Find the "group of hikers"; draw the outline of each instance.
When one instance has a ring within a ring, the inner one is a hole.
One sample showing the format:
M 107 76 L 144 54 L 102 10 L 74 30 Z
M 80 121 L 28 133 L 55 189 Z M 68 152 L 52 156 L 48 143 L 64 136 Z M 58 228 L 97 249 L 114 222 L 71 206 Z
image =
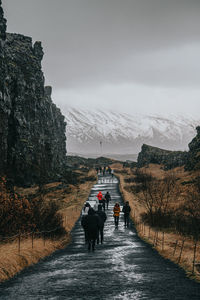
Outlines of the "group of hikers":
M 87 201 L 83 209 L 81 223 L 85 233 L 85 241 L 88 245 L 88 249 L 90 252 L 90 250 L 94 251 L 95 249 L 95 243 L 99 244 L 99 242 L 103 243 L 104 235 L 104 224 L 107 218 L 107 216 L 105 212 L 105 203 L 108 211 L 108 206 L 111 199 L 111 196 L 109 192 L 106 192 L 105 196 L 103 196 L 101 191 L 100 191 L 97 196 L 98 200 L 98 205 L 97 212 L 94 208 L 93 209 Z M 129 205 L 129 204 L 128 200 L 123 207 L 122 211 L 124 214 L 124 226 L 130 227 L 129 226 L 129 217 L 131 209 Z M 113 214 L 115 226 L 115 228 L 118 228 L 120 214 L 121 210 L 118 202 L 114 204 L 113 210 Z
M 100 191 L 97 196 L 98 200 L 99 200 L 99 204 L 101 204 L 104 211 L 105 211 L 105 205 L 107 208 L 108 209 L 109 202 L 111 199 L 110 193 L 108 192 L 106 193 L 104 197 L 103 196 L 102 192 Z
M 113 178 L 114 174 L 114 170 L 110 168 L 112 167 L 108 166 L 103 166 L 105 167 L 98 166 L 100 167 L 96 167 L 96 171 L 98 175 L 103 175 L 103 176 L 107 174 L 111 175 Z

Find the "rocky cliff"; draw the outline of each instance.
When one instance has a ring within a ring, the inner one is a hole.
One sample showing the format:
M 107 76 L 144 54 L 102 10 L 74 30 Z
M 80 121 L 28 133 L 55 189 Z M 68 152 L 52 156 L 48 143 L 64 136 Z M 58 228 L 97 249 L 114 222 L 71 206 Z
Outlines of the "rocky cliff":
M 185 168 L 187 169 L 185 170 L 199 170 L 200 168 L 200 126 L 196 127 L 197 133 L 196 137 L 189 143 L 189 145 L 188 160 L 187 160 Z
M 41 61 L 43 57 L 43 50 L 40 42 L 36 42 L 32 45 L 32 39 L 23 35 L 6 33 L 6 21 L 4 18 L 0 0 L 0 66 L 1 70 L 0 75 L 0 174 L 6 174 L 19 184 L 31 184 L 46 179 L 50 180 L 59 177 L 62 172 L 66 154 L 66 143 L 65 130 L 66 124 L 63 116 L 60 111 L 51 100 L 51 87 L 44 87 L 44 77 L 41 68 Z
M 150 163 L 160 164 L 164 164 L 165 169 L 169 169 L 184 165 L 186 164 L 188 158 L 188 154 L 187 152 L 177 151 L 173 151 L 165 150 L 155 147 L 150 146 L 145 144 L 143 144 L 141 151 L 138 156 L 137 164 L 138 162 L 138 167 L 142 167 Z

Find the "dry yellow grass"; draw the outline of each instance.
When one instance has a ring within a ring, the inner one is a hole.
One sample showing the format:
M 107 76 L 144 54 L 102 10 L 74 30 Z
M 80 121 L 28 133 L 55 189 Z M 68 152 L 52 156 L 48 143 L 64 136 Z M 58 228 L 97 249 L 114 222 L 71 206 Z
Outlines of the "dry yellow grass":
M 38 261 L 54 252 L 55 250 L 60 249 L 65 246 L 70 242 L 70 232 L 80 215 L 83 204 L 87 199 L 94 182 L 89 181 L 85 183 L 78 186 L 70 186 L 70 191 L 60 190 L 48 193 L 43 196 L 45 201 L 55 200 L 59 202 L 61 207 L 60 212 L 63 216 L 63 225 L 67 231 L 67 235 L 61 239 L 53 240 L 49 239 L 45 239 L 45 241 L 41 238 L 34 238 L 33 243 L 33 249 L 32 246 L 32 239 L 31 237 L 21 240 L 20 245 L 20 253 L 19 250 L 19 243 L 18 239 L 12 242 L 0 244 L 0 282 L 7 280 L 11 278 L 25 268 L 29 266 L 38 262 Z M 28 194 L 35 193 L 39 187 L 31 187 L 33 188 L 17 190 L 25 196 Z M 49 187 L 56 187 L 61 183 L 52 183 L 47 186 Z M 86 175 L 90 176 L 95 175 L 95 171 L 91 171 Z
M 131 217 L 134 222 L 139 236 L 144 240 L 149 243 L 165 258 L 169 259 L 183 268 L 188 276 L 200 282 L 200 243 L 197 244 L 195 262 L 196 264 L 193 271 L 194 249 L 194 241 L 188 237 L 188 238 L 183 238 L 182 236 L 174 233 L 170 233 L 155 231 L 153 228 L 143 224 L 140 215 L 145 211 L 145 207 L 139 202 L 137 196 L 125 189 L 129 184 L 125 183 L 124 179 L 130 176 L 133 176 L 130 168 L 124 168 L 119 164 L 114 166 L 118 177 L 120 181 L 120 189 L 125 201 L 129 201 L 129 203 L 132 209 L 131 213 Z M 188 181 L 194 178 L 198 174 L 185 172 L 183 168 L 177 168 L 173 170 L 173 171 L 179 179 L 179 181 Z M 162 170 L 161 166 L 155 165 L 151 165 L 147 168 L 145 168 L 145 172 L 151 172 L 154 177 L 161 178 L 167 173 L 172 171 L 167 171 Z M 184 240 L 184 244 L 181 257 L 180 259 L 182 241 Z
M 67 244 L 70 240 L 70 236 L 68 235 L 62 240 L 53 241 L 47 238 L 44 245 L 44 241 L 40 238 L 34 239 L 33 248 L 32 250 L 32 238 L 26 239 L 21 241 L 20 252 L 19 251 L 18 242 L 17 240 L 11 243 L 7 243 L 0 246 L 0 281 L 4 281 L 11 278 L 25 268 L 31 265 L 37 263 L 41 259 L 49 255 L 56 250 L 62 248 L 64 244 Z

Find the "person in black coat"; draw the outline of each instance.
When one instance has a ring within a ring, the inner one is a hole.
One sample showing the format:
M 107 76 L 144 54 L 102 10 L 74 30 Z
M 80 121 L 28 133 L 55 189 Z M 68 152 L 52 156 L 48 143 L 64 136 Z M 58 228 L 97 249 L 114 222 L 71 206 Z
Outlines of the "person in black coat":
M 104 197 L 106 200 L 107 209 L 108 211 L 109 200 L 110 202 L 111 198 L 109 191 L 108 193 L 108 190 Z
M 128 200 L 123 207 L 122 212 L 124 212 L 124 225 L 128 227 L 129 227 L 129 217 L 131 209 L 129 205 L 129 204 Z
M 86 232 L 88 243 L 88 250 L 90 251 L 92 245 L 92 249 L 94 252 L 95 248 L 95 242 L 98 237 L 100 226 L 100 220 L 99 216 L 95 214 L 95 212 L 93 208 L 90 208 L 88 212 L 88 215 L 84 217 L 83 222 L 82 220 L 82 225 Z
M 104 232 L 104 224 L 107 218 L 106 214 L 103 210 L 102 212 L 102 205 L 98 205 L 98 211 L 96 213 L 99 217 L 100 224 L 98 236 L 97 240 L 97 244 L 99 244 L 99 235 L 100 233 L 101 240 L 101 244 L 103 243 L 103 239 L 104 235 L 103 230 Z

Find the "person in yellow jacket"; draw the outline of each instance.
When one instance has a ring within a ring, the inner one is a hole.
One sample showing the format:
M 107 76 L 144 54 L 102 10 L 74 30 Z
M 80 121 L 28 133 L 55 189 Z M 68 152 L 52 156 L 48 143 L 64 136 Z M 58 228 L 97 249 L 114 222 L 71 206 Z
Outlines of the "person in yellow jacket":
M 119 203 L 116 203 L 113 209 L 113 214 L 114 212 L 113 216 L 114 216 L 115 227 L 118 227 L 120 212 L 120 207 Z

